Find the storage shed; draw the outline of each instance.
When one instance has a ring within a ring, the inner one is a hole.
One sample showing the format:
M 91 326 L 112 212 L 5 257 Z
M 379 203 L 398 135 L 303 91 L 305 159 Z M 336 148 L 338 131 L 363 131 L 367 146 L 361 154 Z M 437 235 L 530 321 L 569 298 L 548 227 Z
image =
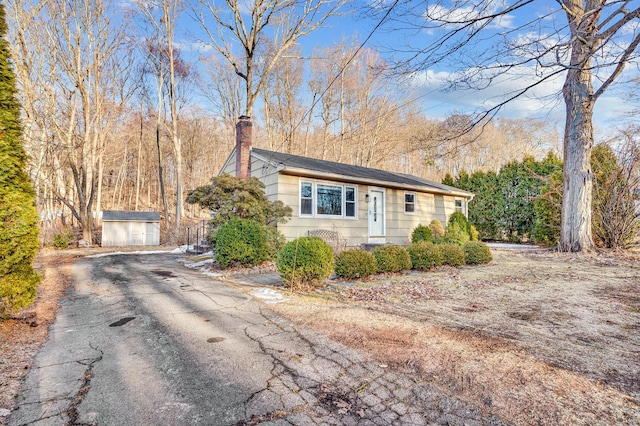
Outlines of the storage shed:
M 156 212 L 114 211 L 110 211 L 104 210 L 102 217 L 102 246 L 105 247 L 140 245 L 147 246 L 159 245 L 160 241 L 160 214 Z

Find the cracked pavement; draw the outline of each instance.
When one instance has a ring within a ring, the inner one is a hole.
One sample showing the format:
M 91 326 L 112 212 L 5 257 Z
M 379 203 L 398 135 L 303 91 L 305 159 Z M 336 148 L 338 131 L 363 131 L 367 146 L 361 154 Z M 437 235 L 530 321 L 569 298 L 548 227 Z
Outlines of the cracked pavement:
M 74 281 L 63 300 L 56 321 L 51 327 L 48 341 L 38 355 L 25 383 L 17 410 L 7 419 L 10 425 L 366 425 L 504 425 L 502 421 L 457 398 L 446 395 L 429 385 L 389 371 L 366 357 L 313 332 L 296 326 L 269 310 L 266 305 L 234 288 L 182 266 L 174 254 L 118 255 L 84 259 L 74 264 Z

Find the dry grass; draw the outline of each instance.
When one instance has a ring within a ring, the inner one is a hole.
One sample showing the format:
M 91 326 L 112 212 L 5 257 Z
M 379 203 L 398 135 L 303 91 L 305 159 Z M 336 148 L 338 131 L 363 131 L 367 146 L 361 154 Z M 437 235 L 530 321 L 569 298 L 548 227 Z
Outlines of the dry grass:
M 399 276 L 362 287 L 340 287 L 320 302 L 294 297 L 274 308 L 290 319 L 323 333 L 348 346 L 367 352 L 379 362 L 433 384 L 445 393 L 462 397 L 511 423 L 521 425 L 539 424 L 548 425 L 640 424 L 640 257 L 634 254 L 572 255 L 544 252 L 525 254 L 495 251 L 493 264 L 478 267 L 444 268 L 424 274 Z

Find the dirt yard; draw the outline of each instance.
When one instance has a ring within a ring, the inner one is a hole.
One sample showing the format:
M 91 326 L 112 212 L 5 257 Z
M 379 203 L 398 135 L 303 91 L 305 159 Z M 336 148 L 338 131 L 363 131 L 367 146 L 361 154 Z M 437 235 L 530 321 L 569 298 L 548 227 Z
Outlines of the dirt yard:
M 460 396 L 513 424 L 520 425 L 587 425 L 640 424 L 640 255 L 572 255 L 543 251 L 532 253 L 494 250 L 494 261 L 488 265 L 456 269 L 443 267 L 431 272 L 379 277 L 366 282 L 335 282 L 325 290 L 304 296 L 289 294 L 287 302 L 275 305 L 274 309 L 296 322 L 321 332 L 346 345 L 370 353 L 379 363 L 412 375 L 415 380 L 431 382 L 445 393 Z

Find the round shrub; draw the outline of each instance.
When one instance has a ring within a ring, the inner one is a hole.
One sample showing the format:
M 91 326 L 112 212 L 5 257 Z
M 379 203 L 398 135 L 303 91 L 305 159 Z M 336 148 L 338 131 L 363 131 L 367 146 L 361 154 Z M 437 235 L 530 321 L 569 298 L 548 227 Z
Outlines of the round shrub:
M 428 242 L 433 242 L 433 235 L 431 229 L 427 226 L 419 225 L 412 231 L 411 240 L 412 243 L 416 243 L 425 241 Z
M 288 242 L 281 251 L 276 261 L 276 266 L 286 286 L 291 288 L 311 286 L 317 286 L 324 282 L 332 273 L 334 268 L 334 261 L 332 249 L 328 244 L 318 237 L 300 237 L 298 239 Z
M 373 252 L 377 265 L 378 271 L 383 272 L 399 272 L 403 270 L 411 269 L 412 266 L 411 259 L 407 250 L 399 246 L 382 246 L 374 248 Z
M 465 229 L 460 226 L 458 222 L 453 222 L 448 225 L 443 239 L 445 243 L 456 244 L 462 246 L 471 239 L 468 234 Z
M 57 233 L 53 236 L 53 244 L 56 249 L 64 249 L 69 247 L 74 240 L 74 236 L 73 232 L 69 229 L 65 229 L 63 232 Z
M 481 264 L 488 263 L 492 261 L 492 257 L 490 249 L 485 243 L 481 242 L 473 241 L 469 241 L 464 246 L 464 250 L 467 264 Z
M 442 260 L 442 264 L 451 266 L 456 267 L 461 266 L 465 264 L 465 253 L 462 247 L 458 245 L 454 244 L 449 244 L 445 243 L 436 246 L 440 253 Z
M 432 230 L 432 234 L 434 238 L 439 238 L 443 237 L 445 232 L 444 228 L 442 224 L 438 219 L 433 219 L 428 227 Z
M 216 260 L 221 266 L 225 268 L 233 264 L 239 264 L 243 266 L 254 266 L 266 260 L 269 258 L 265 226 L 253 220 L 247 219 L 233 219 L 222 225 L 218 230 L 216 234 Z
M 442 259 L 437 246 L 427 242 L 421 242 L 417 243 L 411 244 L 407 250 L 409 254 L 414 269 L 419 269 L 421 270 L 433 268 L 442 264 Z
M 347 250 L 344 250 L 335 257 L 335 272 L 337 276 L 350 279 L 367 277 L 377 272 L 377 265 L 375 257 L 370 253 L 361 249 L 351 249 Z

